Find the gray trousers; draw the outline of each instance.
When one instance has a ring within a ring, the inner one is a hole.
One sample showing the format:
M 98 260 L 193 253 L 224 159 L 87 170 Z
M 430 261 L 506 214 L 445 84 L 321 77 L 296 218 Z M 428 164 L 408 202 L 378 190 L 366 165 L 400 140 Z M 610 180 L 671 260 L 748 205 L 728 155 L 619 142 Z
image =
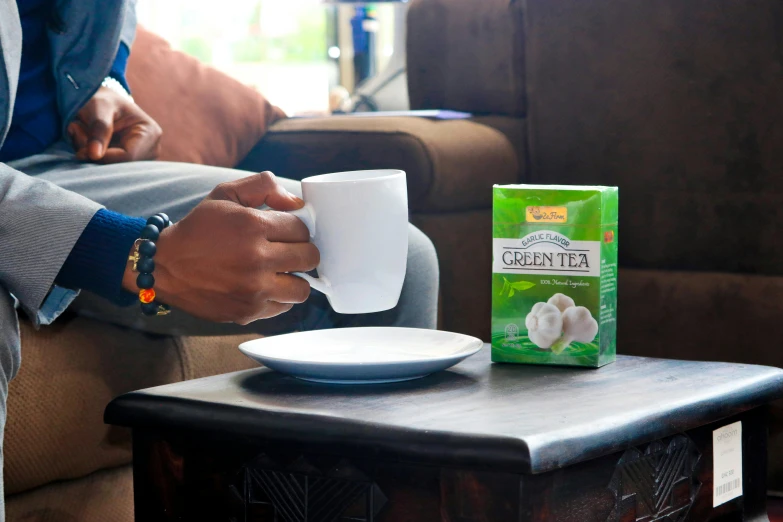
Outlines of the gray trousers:
M 140 314 L 138 307 L 119 308 L 98 297 L 83 293 L 71 306 L 79 314 L 100 320 L 153 333 L 177 335 L 223 335 L 252 332 L 267 335 L 316 329 L 357 326 L 394 326 L 432 329 L 436 327 L 439 273 L 435 250 L 429 239 L 412 225 L 409 231 L 409 247 L 407 272 L 398 306 L 390 311 L 361 315 L 342 315 L 334 312 L 323 295 L 314 290 L 307 302 L 276 318 L 261 320 L 247 326 L 209 323 L 176 310 L 168 316 L 148 318 Z M 106 166 L 80 162 L 75 159 L 69 145 L 58 144 L 45 153 L 11 163 L 12 168 L 49 181 L 105 205 L 108 209 L 129 215 L 145 217 L 164 211 L 174 220 L 180 220 L 218 184 L 252 174 L 244 171 L 187 164 L 159 162 L 140 162 Z M 10 296 L 0 287 L 0 437 L 5 426 L 8 383 L 18 370 L 20 358 L 20 345 L 16 316 Z M 290 192 L 301 195 L 299 182 L 278 178 Z M 4 521 L 3 508 L 0 504 L 0 522 Z

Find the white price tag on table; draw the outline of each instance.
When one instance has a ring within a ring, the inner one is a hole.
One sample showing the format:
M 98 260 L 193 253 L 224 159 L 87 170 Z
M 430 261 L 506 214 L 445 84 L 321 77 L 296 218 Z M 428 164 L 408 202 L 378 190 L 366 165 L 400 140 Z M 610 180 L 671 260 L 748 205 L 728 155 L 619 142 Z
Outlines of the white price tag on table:
M 713 431 L 713 507 L 716 507 L 728 501 L 743 495 L 742 471 L 742 422 L 736 422 Z

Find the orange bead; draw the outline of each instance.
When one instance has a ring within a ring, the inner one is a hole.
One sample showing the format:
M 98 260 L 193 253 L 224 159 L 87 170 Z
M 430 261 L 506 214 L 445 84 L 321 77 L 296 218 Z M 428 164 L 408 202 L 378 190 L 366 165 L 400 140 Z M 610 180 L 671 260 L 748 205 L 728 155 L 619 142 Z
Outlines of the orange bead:
M 154 289 L 143 289 L 139 291 L 139 298 L 141 302 L 146 304 L 151 303 L 155 300 L 156 296 Z

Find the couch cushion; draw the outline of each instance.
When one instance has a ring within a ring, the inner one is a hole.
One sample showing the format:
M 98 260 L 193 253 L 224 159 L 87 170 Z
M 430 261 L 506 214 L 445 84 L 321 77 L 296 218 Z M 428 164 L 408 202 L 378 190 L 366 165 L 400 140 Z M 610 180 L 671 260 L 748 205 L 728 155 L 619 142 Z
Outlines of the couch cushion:
M 32 491 L 6 497 L 6 518 L 8 522 L 134 522 L 132 466 L 126 465 L 121 467 L 98 471 L 80 479 L 50 484 Z
M 620 265 L 636 268 L 740 272 L 783 275 L 783 124 L 783 79 L 780 50 L 783 4 L 775 0 L 716 2 L 708 0 L 627 1 L 529 0 L 525 3 L 531 175 L 534 183 L 593 184 L 620 186 Z
M 139 27 L 128 65 L 127 76 L 135 101 L 162 126 L 163 132 L 160 160 L 175 161 L 227 167 L 233 167 L 245 156 L 264 134 L 270 124 L 284 117 L 283 111 L 272 105 L 255 90 L 181 52 L 173 50 L 165 40 Z
M 518 183 L 524 161 L 517 158 L 517 148 L 509 141 L 524 142 L 524 120 L 498 117 L 482 119 L 480 123 L 472 120 L 433 120 L 410 117 L 365 117 L 335 116 L 324 118 L 292 118 L 276 123 L 265 137 L 238 167 L 250 170 L 270 169 L 281 176 L 299 179 L 310 175 L 346 170 L 396 168 L 406 170 L 410 205 L 413 210 L 430 212 L 459 211 L 491 207 L 493 183 Z
M 219 337 L 176 338 L 146 334 L 78 317 L 69 317 L 36 332 L 28 322 L 22 321 L 22 364 L 19 374 L 10 384 L 5 442 L 5 487 L 8 494 L 26 490 L 56 480 L 80 477 L 99 469 L 130 463 L 130 434 L 126 430 L 103 424 L 103 410 L 112 398 L 129 391 L 209 375 L 250 368 L 258 365 L 236 350 L 237 344 L 258 335 Z
M 783 367 L 783 351 L 775 341 L 783 338 L 783 277 L 750 276 L 719 273 L 703 273 L 621 269 L 618 284 L 620 308 L 618 318 L 617 353 L 655 357 L 697 360 L 713 360 Z M 771 406 L 769 465 L 770 489 L 783 491 L 783 401 L 778 401 Z
M 618 318 L 618 353 L 656 357 L 751 363 L 783 367 L 783 350 L 769 345 L 769 340 L 783 338 L 783 277 L 752 276 L 721 273 L 680 272 L 656 270 L 637 270 L 620 268 L 618 286 L 620 307 Z
M 479 114 L 491 114 L 522 117 L 526 113 L 525 70 L 525 33 L 522 1 L 505 0 L 415 0 L 410 5 L 407 21 L 407 72 L 411 107 L 417 109 L 445 109 L 462 110 Z
M 440 305 L 442 328 L 448 331 L 455 331 L 488 340 L 490 336 L 491 297 L 488 283 L 492 268 L 492 209 L 475 211 L 443 214 L 415 214 L 411 217 L 412 223 L 421 229 L 433 242 L 438 253 L 440 269 L 441 296 Z

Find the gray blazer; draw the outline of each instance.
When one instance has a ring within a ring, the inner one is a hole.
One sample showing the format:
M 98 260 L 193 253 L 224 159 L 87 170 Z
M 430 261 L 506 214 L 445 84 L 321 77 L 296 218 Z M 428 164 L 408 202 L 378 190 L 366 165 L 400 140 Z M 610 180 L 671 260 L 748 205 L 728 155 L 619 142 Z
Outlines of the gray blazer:
M 57 300 L 48 310 L 61 311 L 74 294 L 53 289 L 54 280 L 74 245 L 100 205 L 81 196 L 24 174 L 0 163 L 0 292 L 4 289 L 14 295 L 36 324 L 49 322 L 51 315 L 41 313 L 45 300 Z M 58 0 L 59 18 L 49 29 L 53 73 L 56 79 L 58 103 L 63 125 L 63 137 L 67 125 L 82 106 L 90 99 L 110 70 L 121 40 L 130 47 L 135 31 L 134 0 Z M 16 0 L 0 0 L 0 148 L 4 141 L 10 126 L 17 86 L 21 54 L 21 29 Z

